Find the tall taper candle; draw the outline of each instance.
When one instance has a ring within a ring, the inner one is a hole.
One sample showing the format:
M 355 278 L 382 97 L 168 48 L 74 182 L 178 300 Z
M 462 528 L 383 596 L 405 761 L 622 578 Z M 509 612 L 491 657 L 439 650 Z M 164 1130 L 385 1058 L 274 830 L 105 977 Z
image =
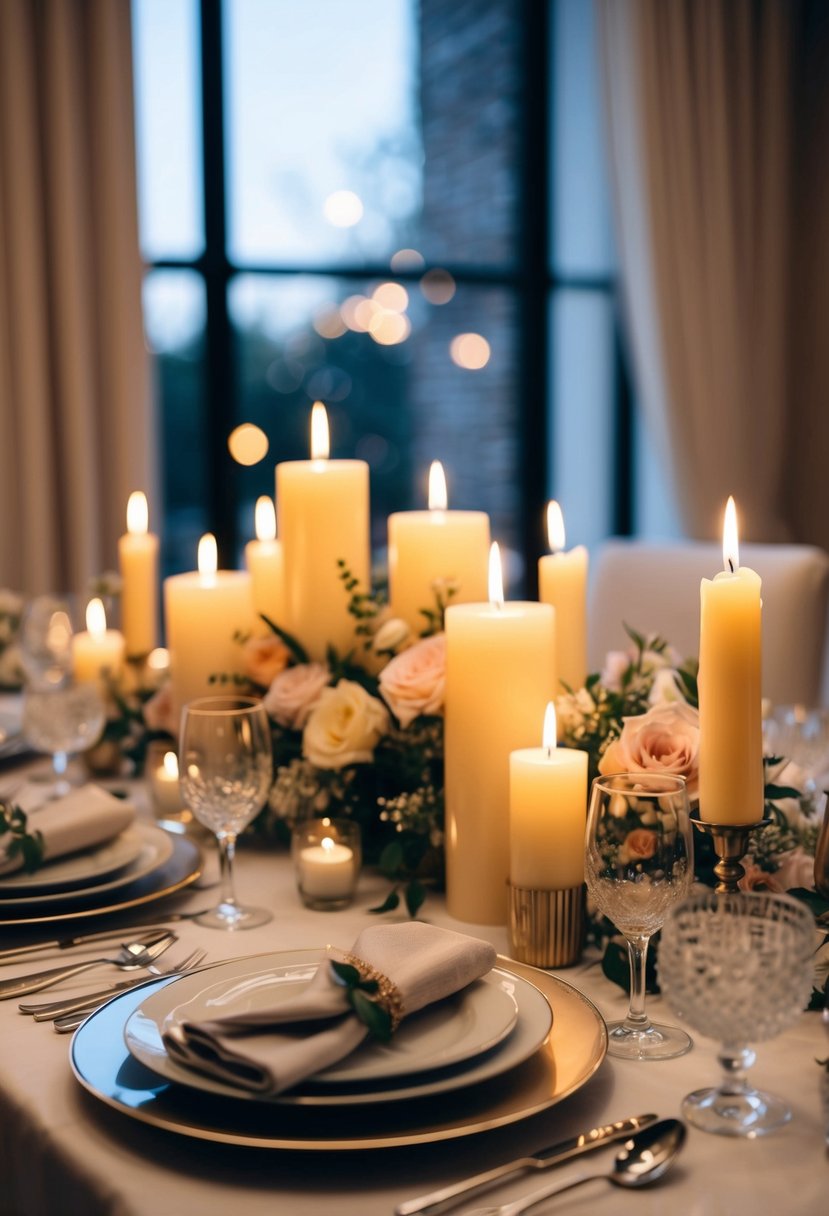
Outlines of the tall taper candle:
M 273 502 L 268 496 L 262 496 L 256 501 L 255 514 L 256 539 L 249 542 L 245 548 L 245 559 L 247 568 L 251 576 L 254 611 L 257 615 L 256 632 L 266 636 L 271 631 L 261 618 L 262 614 L 281 627 L 285 628 L 285 580 L 282 544 L 276 538 L 276 523 Z
M 565 552 L 565 534 L 563 517 L 558 503 L 553 500 L 547 506 L 547 524 L 549 543 L 552 553 L 540 558 L 538 568 L 540 601 L 554 606 L 556 614 L 556 694 L 563 691 L 559 680 L 575 690 L 584 686 L 587 673 L 586 642 L 587 618 L 586 598 L 587 590 L 588 553 L 582 545 Z
M 121 605 L 121 623 L 126 645 L 126 652 L 129 657 L 144 657 L 157 645 L 158 590 L 158 537 L 148 531 L 148 510 L 146 496 L 139 490 L 130 495 L 127 506 L 127 533 L 118 540 L 119 563 L 122 582 Z
M 700 653 L 698 678 L 700 737 L 699 767 L 700 817 L 708 822 L 735 825 L 760 822 L 764 809 L 764 774 L 762 756 L 761 663 L 761 580 L 753 570 L 739 566 L 736 514 L 733 498 L 728 498 L 723 537 L 724 571 L 701 583 Z
M 548 604 L 503 601 L 497 545 L 493 545 L 490 603 L 450 606 L 446 614 L 447 663 L 445 721 L 445 778 L 447 905 L 451 916 L 468 923 L 504 924 L 507 918 L 509 868 L 509 753 L 534 742 L 547 704 L 553 695 L 554 613 Z

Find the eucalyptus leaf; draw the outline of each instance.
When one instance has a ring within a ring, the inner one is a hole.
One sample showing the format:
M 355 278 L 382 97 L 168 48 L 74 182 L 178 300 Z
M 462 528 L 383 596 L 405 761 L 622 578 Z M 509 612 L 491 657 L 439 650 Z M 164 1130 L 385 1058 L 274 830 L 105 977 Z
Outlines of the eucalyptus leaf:
M 357 968 L 350 964 L 340 962 L 332 960 L 330 965 L 332 970 L 341 984 L 347 987 L 354 987 L 360 982 L 361 976 Z
M 392 1036 L 392 1023 L 390 1014 L 385 1008 L 369 998 L 360 989 L 353 989 L 350 993 L 350 999 L 355 1012 L 359 1018 L 367 1027 L 372 1036 L 383 1042 L 389 1042 Z
M 414 918 L 422 905 L 426 897 L 426 890 L 422 884 L 415 878 L 410 881 L 405 887 L 404 896 L 407 909 L 411 918 Z
M 400 898 L 396 889 L 392 889 L 382 904 L 368 909 L 370 913 L 381 914 L 395 910 L 399 906 Z
M 405 857 L 403 847 L 396 839 L 384 847 L 379 859 L 379 867 L 384 874 L 389 877 L 395 877 L 404 865 Z
M 278 625 L 264 613 L 260 613 L 261 618 L 274 634 L 280 638 L 291 653 L 297 663 L 302 664 L 306 664 L 309 660 L 309 656 L 298 640 L 292 635 Z

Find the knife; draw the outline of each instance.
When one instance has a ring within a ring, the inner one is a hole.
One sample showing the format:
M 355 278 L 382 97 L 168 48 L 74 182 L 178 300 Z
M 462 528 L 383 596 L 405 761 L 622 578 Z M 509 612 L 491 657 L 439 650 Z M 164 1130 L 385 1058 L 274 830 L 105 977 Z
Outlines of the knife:
M 194 912 L 176 912 L 158 917 L 157 921 L 139 922 L 110 929 L 78 934 L 31 945 L 9 948 L 0 950 L 0 966 L 15 963 L 24 959 L 30 954 L 51 950 L 61 951 L 78 946 L 122 938 L 124 934 L 138 929 L 143 933 L 160 932 L 170 923 L 194 918 L 207 910 L 201 909 Z
M 658 1116 L 653 1113 L 628 1118 L 596 1128 L 490 1170 L 415 1199 L 401 1203 L 395 1209 L 395 1216 L 413 1216 L 417 1213 L 434 1212 L 452 1206 L 450 1202 L 459 1196 L 468 1194 L 509 1175 L 527 1170 L 543 1170 L 629 1136 L 656 1121 Z

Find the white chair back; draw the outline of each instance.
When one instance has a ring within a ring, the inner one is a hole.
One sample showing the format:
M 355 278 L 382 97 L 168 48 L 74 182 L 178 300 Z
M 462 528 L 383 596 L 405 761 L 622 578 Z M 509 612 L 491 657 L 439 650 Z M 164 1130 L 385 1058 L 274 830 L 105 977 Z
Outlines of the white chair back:
M 590 671 L 601 670 L 607 651 L 627 649 L 631 643 L 624 630 L 624 623 L 643 633 L 657 632 L 686 658 L 699 652 L 700 581 L 722 570 L 722 550 L 720 544 L 685 541 L 663 543 L 615 539 L 605 542 L 592 561 L 589 607 L 588 653 Z M 824 667 L 829 595 L 829 555 L 811 546 L 740 544 L 740 563 L 756 570 L 762 579 L 763 617 L 763 694 L 775 704 L 798 703 L 820 705 L 824 687 Z

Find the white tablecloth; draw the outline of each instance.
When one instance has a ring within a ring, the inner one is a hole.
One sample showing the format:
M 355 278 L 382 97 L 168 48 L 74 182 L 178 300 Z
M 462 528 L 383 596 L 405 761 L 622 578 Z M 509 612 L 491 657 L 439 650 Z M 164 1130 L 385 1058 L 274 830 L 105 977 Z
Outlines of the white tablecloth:
M 68 1066 L 69 1038 L 18 1013 L 15 1000 L 0 1004 L 0 1212 L 14 1216 L 274 1216 L 322 1216 L 389 1216 L 397 1202 L 598 1124 L 646 1111 L 675 1116 L 686 1091 L 717 1080 L 716 1045 L 699 1039 L 689 1055 L 674 1061 L 647 1064 L 608 1060 L 579 1092 L 543 1114 L 504 1129 L 433 1145 L 355 1153 L 311 1153 L 254 1150 L 201 1142 L 142 1125 L 105 1107 L 81 1089 Z M 687 1147 L 664 1184 L 631 1194 L 597 1181 L 540 1210 L 592 1213 L 683 1213 L 695 1216 L 730 1216 L 734 1213 L 824 1216 L 829 1210 L 829 1178 L 820 1103 L 820 1071 L 814 1061 L 829 1054 L 818 1014 L 812 1013 L 773 1042 L 759 1046 L 754 1081 L 785 1098 L 793 1108 L 793 1121 L 778 1133 L 753 1142 L 689 1131 Z M 258 929 L 232 936 L 187 922 L 177 926 L 181 941 L 175 951 L 202 945 L 212 962 L 248 953 L 316 946 L 330 942 L 348 945 L 372 918 L 366 910 L 386 892 L 384 880 L 364 873 L 355 905 L 339 914 L 304 910 L 296 894 L 289 860 L 284 853 L 244 849 L 237 856 L 239 895 L 274 909 L 274 921 Z M 608 1019 L 624 1014 L 625 997 L 603 978 L 596 964 L 561 971 L 561 977 L 587 994 Z M 425 918 L 490 940 L 501 953 L 508 953 L 506 929 L 459 924 L 448 917 L 440 897 L 430 896 L 421 913 Z M 561 1181 L 582 1171 L 609 1167 L 613 1148 L 555 1170 Z M 553 1178 L 549 1173 L 529 1175 L 490 1194 L 499 1203 Z M 192 890 L 176 907 L 203 907 L 214 901 L 216 890 Z M 659 999 L 650 999 L 651 1014 L 672 1018 Z M 0 969 L 3 978 L 33 968 L 30 963 Z M 489 1194 L 455 1210 L 461 1213 L 490 1200 Z M 1 945 L 9 941 L 9 931 L 0 930 Z

